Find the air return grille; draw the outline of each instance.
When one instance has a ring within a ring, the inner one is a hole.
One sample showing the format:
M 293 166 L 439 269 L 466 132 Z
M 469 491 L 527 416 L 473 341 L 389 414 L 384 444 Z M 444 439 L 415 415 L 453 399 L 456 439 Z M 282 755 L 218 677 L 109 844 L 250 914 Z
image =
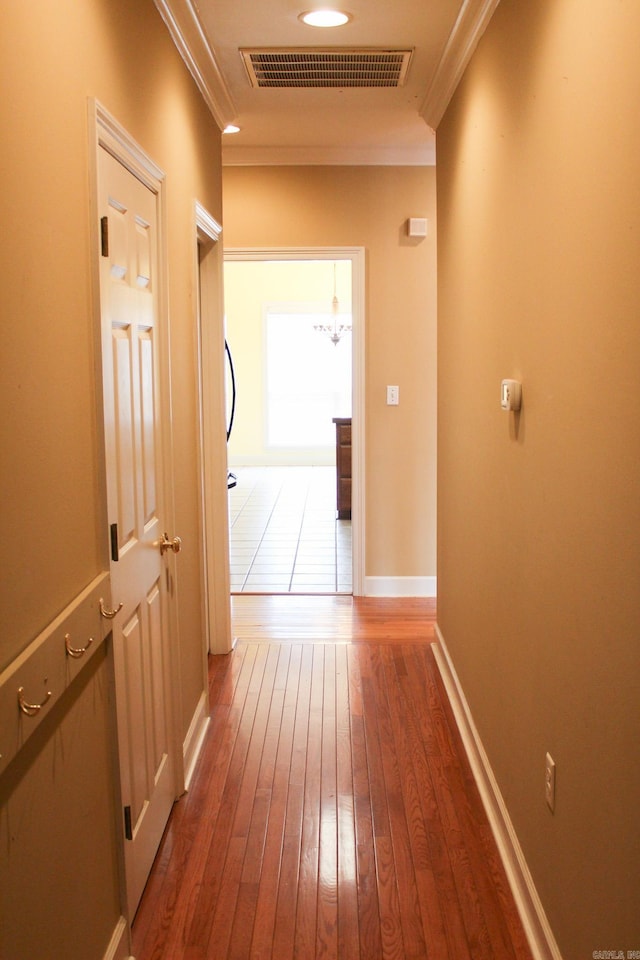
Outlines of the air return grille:
M 412 50 L 366 49 L 244 49 L 240 51 L 253 87 L 292 88 L 398 87 L 404 84 Z

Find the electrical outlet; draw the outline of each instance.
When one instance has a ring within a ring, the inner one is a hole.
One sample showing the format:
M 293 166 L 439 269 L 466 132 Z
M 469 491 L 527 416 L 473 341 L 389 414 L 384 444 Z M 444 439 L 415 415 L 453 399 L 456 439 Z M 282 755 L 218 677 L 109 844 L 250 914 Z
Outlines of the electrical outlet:
M 391 386 L 387 385 L 387 405 L 399 405 L 399 386 Z
M 546 803 L 553 813 L 555 806 L 556 767 L 555 762 L 548 752 L 545 761 L 545 795 Z

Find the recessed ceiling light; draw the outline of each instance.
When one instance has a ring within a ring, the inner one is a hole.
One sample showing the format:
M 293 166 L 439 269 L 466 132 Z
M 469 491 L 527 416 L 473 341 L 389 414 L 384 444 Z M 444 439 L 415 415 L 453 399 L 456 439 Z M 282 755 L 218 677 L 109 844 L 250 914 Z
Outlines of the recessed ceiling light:
M 232 134 L 240 132 L 240 127 L 234 124 L 227 124 L 223 131 L 224 134 Z
M 301 14 L 299 18 L 306 24 L 315 27 L 334 27 L 343 25 L 351 20 L 351 15 L 341 11 L 335 10 L 324 9 L 322 10 L 316 10 Z

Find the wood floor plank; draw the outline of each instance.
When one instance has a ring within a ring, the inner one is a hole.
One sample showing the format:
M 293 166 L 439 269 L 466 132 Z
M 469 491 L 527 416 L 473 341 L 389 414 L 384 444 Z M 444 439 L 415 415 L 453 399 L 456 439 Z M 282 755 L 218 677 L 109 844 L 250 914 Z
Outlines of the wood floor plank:
M 210 923 L 208 940 L 204 946 L 202 941 L 191 941 L 186 952 L 186 960 L 198 960 L 213 956 L 229 957 L 230 941 L 240 886 L 246 843 L 246 837 L 231 835 L 228 840 L 224 865 L 220 871 L 220 880 Z
M 424 939 L 416 879 L 410 843 L 407 813 L 403 795 L 401 775 L 398 760 L 398 750 L 389 703 L 382 648 L 378 646 L 372 652 L 375 675 L 376 708 L 381 738 L 384 775 L 389 815 L 390 831 L 401 919 L 405 958 L 409 960 L 417 960 L 426 956 L 426 947 Z
M 503 909 L 501 896 L 507 883 L 493 843 L 490 848 L 484 848 L 481 842 L 487 823 L 482 802 L 469 765 L 463 754 L 462 745 L 448 703 L 442 698 L 444 691 L 430 651 L 424 655 L 433 673 L 434 684 L 447 721 L 451 746 L 451 751 L 444 759 L 448 780 L 451 786 L 451 796 L 455 798 L 456 810 L 461 831 L 469 857 L 469 862 L 488 935 L 490 949 L 494 957 L 512 960 L 516 955 L 512 933 Z
M 320 819 L 317 894 L 316 957 L 328 960 L 337 956 L 338 932 L 338 832 L 336 710 L 336 662 L 335 647 L 327 645 L 324 649 L 324 682 L 323 687 L 320 783 Z
M 250 953 L 251 960 L 268 960 L 272 955 L 278 893 L 282 875 L 283 853 L 289 795 L 289 782 L 302 658 L 302 645 L 293 645 L 289 659 L 272 788 L 261 878 L 256 905 Z
M 438 708 L 425 694 L 427 679 L 423 671 L 417 670 L 417 665 L 423 661 L 423 648 L 413 648 L 408 655 L 410 666 L 401 681 L 402 694 L 407 700 L 416 706 L 406 719 L 405 729 L 412 742 L 414 765 L 432 867 L 433 878 L 448 947 L 448 955 L 463 960 L 470 960 L 471 956 L 461 908 L 439 808 L 430 761 L 432 757 L 439 757 L 438 740 L 432 736 L 433 713 L 438 713 Z
M 387 799 L 384 782 L 382 755 L 376 708 L 376 698 L 374 685 L 375 679 L 372 672 L 370 649 L 364 647 L 359 651 L 358 664 L 360 670 L 365 738 L 365 753 L 368 778 L 368 786 L 371 805 L 372 828 L 374 837 L 389 836 L 390 831 Z
M 258 692 L 256 710 L 252 721 L 248 747 L 244 759 L 241 781 L 234 803 L 235 810 L 228 849 L 234 855 L 224 861 L 209 938 L 210 950 L 219 950 L 222 955 L 231 956 L 230 944 L 241 885 L 245 881 L 245 897 L 254 891 L 257 901 L 257 881 L 259 877 L 271 791 L 257 789 L 264 753 L 269 720 L 272 714 L 275 682 L 284 650 L 269 646 L 262 676 L 256 675 L 255 688 Z M 240 903 L 241 921 L 246 910 L 246 901 Z
M 390 835 L 374 836 L 374 844 L 380 915 L 382 950 L 383 960 L 404 960 L 404 949 L 399 901 L 393 854 L 392 841 Z
M 384 649 L 384 664 L 387 675 L 387 690 L 393 727 L 395 747 L 402 774 L 400 784 L 404 800 L 410 848 L 416 882 L 416 889 L 423 929 L 423 937 L 427 955 L 437 957 L 446 956 L 448 951 L 441 910 L 441 906 L 437 890 L 426 822 L 421 801 L 421 791 L 416 770 L 423 761 L 423 746 L 415 735 L 415 715 L 421 708 L 421 703 L 408 696 L 401 685 L 409 673 L 404 646 Z
M 314 650 L 312 646 L 304 646 L 302 652 L 294 724 L 283 844 L 273 940 L 273 957 L 289 960 L 294 957 L 295 936 L 301 849 L 308 733 L 309 729 L 309 709 Z
M 221 701 L 213 706 L 211 721 L 191 789 L 181 802 L 174 807 L 160 850 L 160 856 L 173 845 L 171 864 L 160 890 L 156 891 L 147 884 L 147 894 L 142 900 L 133 929 L 136 954 L 148 953 L 150 957 L 172 956 L 171 950 L 177 954 L 182 948 L 192 900 L 192 892 L 205 869 L 207 849 L 217 821 L 216 816 L 204 816 L 205 809 L 216 811 L 225 783 L 245 699 L 258 647 L 254 646 L 247 656 L 245 651 L 232 661 L 225 657 L 225 669 L 230 675 L 219 688 Z M 230 687 L 234 690 L 234 708 L 222 692 Z M 155 865 L 150 880 L 155 881 Z
M 383 960 L 398 960 L 403 957 L 404 952 L 400 906 L 391 832 L 387 793 L 384 776 L 383 737 L 380 730 L 375 685 L 375 670 L 371 661 L 373 650 L 365 647 L 360 655 L 366 752 L 373 827 L 373 845 L 375 856 Z
M 444 761 L 440 758 L 433 757 L 430 764 L 433 776 L 437 800 L 458 897 L 461 907 L 470 953 L 474 960 L 492 960 L 492 956 L 486 924 L 470 862 L 469 851 L 465 843 Z
M 313 660 L 309 709 L 309 724 L 307 740 L 303 822 L 300 851 L 300 865 L 298 879 L 298 897 L 295 930 L 295 957 L 314 957 L 316 947 L 317 909 L 317 891 L 319 860 L 322 743 L 322 715 L 324 692 L 324 646 L 316 645 L 313 649 Z
M 303 641 L 336 642 L 399 642 L 414 641 L 423 643 L 433 641 L 436 610 L 434 599 L 404 598 L 400 601 L 386 598 L 369 598 L 345 596 L 311 596 L 289 595 L 271 596 L 237 595 L 232 598 L 233 633 L 239 639 L 274 642 Z
M 133 928 L 133 945 L 137 960 L 532 960 L 431 648 L 435 610 L 433 602 L 294 596 L 234 598 L 235 651 L 210 660 L 210 722 L 190 790 L 175 806 Z
M 350 646 L 347 651 L 351 695 L 350 720 L 353 784 L 354 822 L 356 845 L 357 897 L 360 953 L 362 960 L 382 960 L 382 946 L 373 832 L 373 827 L 362 700 L 362 680 L 360 670 L 360 651 Z
M 251 742 L 251 733 L 259 703 L 259 697 L 269 652 L 267 647 L 258 646 L 249 681 L 239 724 L 222 794 L 216 806 L 216 820 L 214 829 L 206 849 L 205 860 L 214 867 L 204 870 L 198 889 L 193 898 L 190 918 L 185 931 L 185 948 L 189 960 L 191 951 L 195 960 L 206 953 L 216 914 L 219 895 L 223 887 L 223 877 L 232 877 L 239 883 L 239 873 L 236 869 L 238 859 L 244 851 L 244 838 L 234 835 L 233 829 L 243 782 L 247 756 Z M 230 899 L 232 890 L 224 887 L 226 901 Z M 225 872 L 225 866 L 230 855 L 229 864 Z M 238 842 L 231 843 L 232 838 Z
M 269 719 L 273 702 L 275 677 L 279 666 L 281 650 L 272 646 L 267 649 L 267 657 L 262 676 L 256 678 L 257 702 L 255 714 L 251 721 L 251 727 L 246 730 L 248 745 L 242 768 L 240 788 L 234 807 L 232 834 L 235 837 L 248 837 L 264 751 Z
M 335 650 L 336 662 L 336 766 L 337 822 L 338 890 L 338 956 L 344 960 L 359 960 L 360 955 L 357 887 L 357 871 L 354 786 L 352 755 L 349 670 L 346 646 L 337 646 Z

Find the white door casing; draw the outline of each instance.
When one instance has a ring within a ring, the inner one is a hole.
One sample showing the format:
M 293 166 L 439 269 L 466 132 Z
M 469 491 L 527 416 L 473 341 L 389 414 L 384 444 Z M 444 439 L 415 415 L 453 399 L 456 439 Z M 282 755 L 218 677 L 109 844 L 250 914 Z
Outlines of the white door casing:
M 98 205 L 103 238 L 100 263 L 101 344 L 108 528 L 104 535 L 110 534 L 110 573 L 114 603 L 113 646 L 120 773 L 123 816 L 126 895 L 129 919 L 133 918 L 176 794 L 179 759 L 174 733 L 170 673 L 171 646 L 175 623 L 174 573 L 175 554 L 172 548 L 161 555 L 160 544 L 172 513 L 164 488 L 169 454 L 162 425 L 163 405 L 162 388 L 167 385 L 166 373 L 161 370 L 159 345 L 162 314 L 159 308 L 158 194 L 101 145 L 98 150 Z
M 200 203 L 195 202 L 196 287 L 198 294 L 196 322 L 197 334 L 198 404 L 200 483 L 204 617 L 207 651 L 213 654 L 227 654 L 232 648 L 229 561 L 229 528 L 225 399 L 224 321 L 222 228 Z

